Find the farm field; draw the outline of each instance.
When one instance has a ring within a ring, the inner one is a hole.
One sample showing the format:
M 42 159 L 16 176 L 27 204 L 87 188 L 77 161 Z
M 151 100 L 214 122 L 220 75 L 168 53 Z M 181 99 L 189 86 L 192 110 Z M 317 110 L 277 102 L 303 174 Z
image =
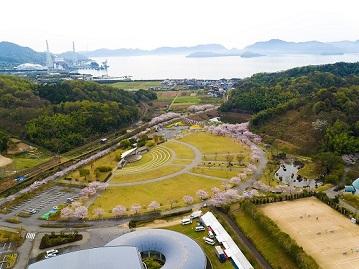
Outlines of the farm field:
M 113 84 L 111 84 L 109 85 L 118 89 L 130 90 L 147 89 L 152 87 L 156 87 L 160 86 L 160 82 L 162 81 L 125 81 L 121 82 L 117 82 Z
M 210 148 L 215 144 L 216 139 L 224 146 L 217 150 L 219 154 L 227 154 L 222 150 L 231 150 L 232 153 L 236 151 L 244 155 L 250 154 L 247 146 L 240 144 L 229 138 L 217 136 L 203 132 L 199 133 L 195 131 L 186 134 L 184 138 L 176 140 L 170 140 L 154 147 L 148 152 L 143 155 L 142 159 L 134 163 L 130 163 L 121 169 L 114 170 L 112 175 L 109 180 L 109 188 L 98 195 L 91 206 L 90 211 L 95 208 L 103 208 L 109 217 L 111 214 L 111 209 L 117 205 L 122 205 L 129 209 L 134 204 L 139 204 L 143 207 L 141 211 L 148 211 L 147 207 L 151 201 L 157 201 L 160 205 L 160 209 L 169 209 L 171 205 L 176 207 L 186 205 L 182 198 L 186 195 L 191 195 L 196 203 L 200 201 L 195 192 L 201 189 L 207 191 L 210 196 L 212 187 L 223 188 L 225 182 L 232 177 L 241 172 L 244 166 L 227 168 L 226 161 L 218 161 L 217 167 L 210 167 L 206 166 L 209 156 L 206 162 L 203 161 L 203 152 L 211 152 Z
M 284 232 L 289 234 L 307 253 L 313 257 L 322 268 L 331 269 L 345 268 L 350 269 L 359 268 L 359 253 L 358 249 L 359 235 L 359 226 L 353 224 L 346 218 L 336 211 L 315 198 L 312 197 L 293 201 L 288 201 L 270 204 L 261 207 L 262 211 L 276 223 Z

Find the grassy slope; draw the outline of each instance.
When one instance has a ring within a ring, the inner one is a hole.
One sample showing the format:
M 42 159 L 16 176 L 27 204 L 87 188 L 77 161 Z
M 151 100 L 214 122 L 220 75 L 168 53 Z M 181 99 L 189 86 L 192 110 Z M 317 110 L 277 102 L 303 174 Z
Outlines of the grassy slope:
M 312 126 L 312 122 L 316 120 L 316 118 L 311 111 L 310 107 L 305 106 L 295 110 L 290 110 L 281 115 L 273 117 L 272 119 L 268 121 L 262 126 L 253 130 L 257 133 L 262 135 L 267 141 L 271 141 L 278 149 L 293 154 L 305 154 L 314 152 L 318 149 L 319 143 L 319 138 Z
M 295 263 L 284 251 L 255 221 L 242 211 L 238 209 L 231 211 L 235 216 L 236 223 L 246 235 L 253 242 L 256 247 L 262 254 L 267 261 L 271 264 L 273 268 L 292 269 L 296 269 L 298 268 Z

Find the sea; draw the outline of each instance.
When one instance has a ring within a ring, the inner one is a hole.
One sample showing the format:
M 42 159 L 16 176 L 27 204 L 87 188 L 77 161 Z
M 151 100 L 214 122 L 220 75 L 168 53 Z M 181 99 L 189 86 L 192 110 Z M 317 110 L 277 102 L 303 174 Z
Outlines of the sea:
M 109 67 L 107 72 L 109 76 L 118 77 L 130 76 L 134 80 L 152 80 L 175 79 L 199 79 L 244 78 L 260 72 L 273 72 L 286 70 L 295 67 L 326 64 L 340 62 L 355 62 L 359 61 L 359 53 L 357 54 L 331 55 L 288 55 L 266 56 L 251 58 L 244 58 L 237 56 L 214 57 L 204 58 L 189 58 L 183 55 L 147 56 L 115 57 L 97 57 L 91 58 L 99 63 L 101 63 L 107 60 Z M 82 74 L 90 72 L 94 75 L 104 75 L 105 71 L 97 71 L 81 70 Z

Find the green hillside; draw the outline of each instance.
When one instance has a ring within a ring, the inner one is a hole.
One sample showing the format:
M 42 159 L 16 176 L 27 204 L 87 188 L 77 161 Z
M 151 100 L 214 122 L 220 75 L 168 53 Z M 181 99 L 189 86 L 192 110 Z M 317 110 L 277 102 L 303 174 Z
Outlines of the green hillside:
M 65 81 L 52 84 L 39 85 L 21 78 L 10 76 L 0 76 L 0 129 L 7 133 L 30 141 L 54 152 L 64 152 L 102 134 L 127 126 L 136 120 L 139 116 L 137 104 L 142 101 L 148 101 L 156 98 L 155 94 L 149 91 L 128 92 L 120 90 L 115 91 L 110 87 L 90 82 L 74 81 Z
M 278 150 L 286 153 L 309 156 L 322 164 L 324 174 L 329 174 L 337 169 L 343 170 L 337 165 L 341 164 L 340 154 L 359 152 L 359 63 L 337 63 L 337 64 L 296 68 L 283 72 L 263 74 L 258 74 L 241 81 L 238 88 L 230 93 L 229 100 L 220 108 L 224 111 L 242 111 L 252 113 L 251 128 L 264 137 L 265 141 Z M 337 181 L 341 176 L 339 172 L 330 181 Z

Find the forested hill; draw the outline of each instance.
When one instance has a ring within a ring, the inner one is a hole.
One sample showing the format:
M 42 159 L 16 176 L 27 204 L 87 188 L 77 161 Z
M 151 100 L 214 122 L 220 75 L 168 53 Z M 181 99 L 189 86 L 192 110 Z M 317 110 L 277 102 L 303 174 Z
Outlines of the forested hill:
M 73 81 L 65 81 L 52 84 L 39 85 L 21 78 L 9 76 L 0 76 L 0 131 L 3 130 L 12 135 L 28 139 L 34 143 L 45 147 L 54 152 L 64 152 L 102 134 L 127 126 L 138 119 L 139 113 L 137 106 L 138 102 L 156 99 L 156 94 L 148 91 L 129 92 L 91 82 Z
M 236 110 L 249 112 L 255 114 L 252 118 L 251 123 L 252 128 L 266 137 L 283 140 L 293 144 L 301 150 L 309 152 L 328 151 L 337 154 L 359 152 L 359 63 L 337 63 L 328 65 L 303 67 L 277 73 L 257 74 L 239 82 L 239 87 L 230 93 L 229 100 L 220 108 L 224 111 Z

